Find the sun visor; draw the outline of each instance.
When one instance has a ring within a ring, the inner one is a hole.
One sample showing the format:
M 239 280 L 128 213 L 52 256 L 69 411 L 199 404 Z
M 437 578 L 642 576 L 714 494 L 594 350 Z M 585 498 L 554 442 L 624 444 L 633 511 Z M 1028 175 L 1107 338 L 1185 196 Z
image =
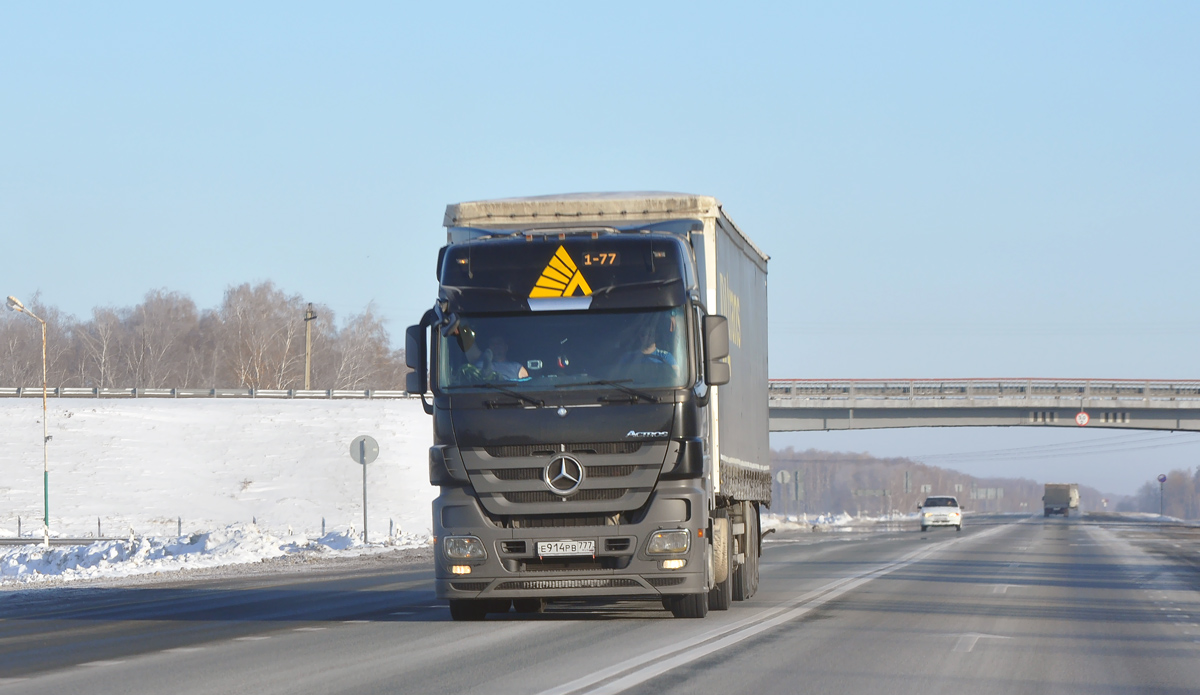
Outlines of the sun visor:
M 532 235 L 455 244 L 447 248 L 441 268 L 442 297 L 456 313 L 482 313 L 667 308 L 684 304 L 689 290 L 685 276 L 685 254 L 689 253 L 681 238 L 669 235 L 616 233 L 593 235 Z

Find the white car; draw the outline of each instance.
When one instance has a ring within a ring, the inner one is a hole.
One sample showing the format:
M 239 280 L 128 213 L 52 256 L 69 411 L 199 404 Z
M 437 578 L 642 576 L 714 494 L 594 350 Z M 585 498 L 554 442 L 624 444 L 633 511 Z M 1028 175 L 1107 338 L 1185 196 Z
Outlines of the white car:
M 952 496 L 927 497 L 923 504 L 919 505 L 921 525 L 921 531 L 925 532 L 930 526 L 954 526 L 956 530 L 961 531 L 962 525 L 962 510 L 956 498 Z

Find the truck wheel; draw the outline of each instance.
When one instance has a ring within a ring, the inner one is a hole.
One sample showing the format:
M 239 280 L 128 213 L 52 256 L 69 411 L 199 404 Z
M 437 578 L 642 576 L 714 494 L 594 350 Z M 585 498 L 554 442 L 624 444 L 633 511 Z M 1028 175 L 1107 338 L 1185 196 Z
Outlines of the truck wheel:
M 479 621 L 484 619 L 488 611 L 488 600 L 460 599 L 450 599 L 449 602 L 450 613 L 453 620 L 458 621 Z
M 756 593 L 759 579 L 760 539 L 760 525 L 757 507 L 752 503 L 743 503 L 745 510 L 743 521 L 745 528 L 743 551 L 745 556 L 744 564 L 733 569 L 733 600 L 742 601 L 750 598 Z
M 923 525 L 920 528 L 921 532 L 927 532 L 928 528 L 927 526 Z
M 670 610 L 675 618 L 704 618 L 708 612 L 709 604 L 709 593 L 683 595 L 670 598 Z
M 730 521 L 726 510 L 715 510 L 713 520 L 712 549 L 714 565 L 714 579 L 718 580 L 708 594 L 708 609 L 713 610 L 728 610 L 732 601 L 732 583 L 730 575 L 733 565 Z
M 525 598 L 523 599 L 513 599 L 512 603 L 514 610 L 518 613 L 527 614 L 544 613 L 546 603 L 544 599 L 538 598 Z
M 961 532 L 962 528 L 961 524 L 960 524 L 956 526 L 956 530 L 957 532 Z

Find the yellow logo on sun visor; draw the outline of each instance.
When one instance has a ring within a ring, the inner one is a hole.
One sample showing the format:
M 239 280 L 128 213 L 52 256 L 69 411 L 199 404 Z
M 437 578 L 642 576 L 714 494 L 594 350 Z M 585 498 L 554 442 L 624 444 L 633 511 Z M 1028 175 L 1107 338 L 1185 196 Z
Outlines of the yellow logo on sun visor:
M 580 291 L 580 296 L 590 296 L 592 291 L 582 274 L 563 246 L 560 246 L 545 268 L 528 297 L 533 298 L 570 297 L 576 296 L 576 291 Z

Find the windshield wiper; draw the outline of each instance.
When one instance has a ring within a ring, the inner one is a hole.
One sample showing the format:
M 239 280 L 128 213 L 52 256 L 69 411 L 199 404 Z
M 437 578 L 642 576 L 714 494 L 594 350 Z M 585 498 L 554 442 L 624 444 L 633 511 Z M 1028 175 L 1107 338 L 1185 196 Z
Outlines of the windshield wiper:
M 481 383 L 468 384 L 450 387 L 445 390 L 454 390 L 479 387 L 491 389 L 498 392 L 512 397 L 536 407 L 544 407 L 545 403 L 543 400 L 534 398 L 491 382 L 479 382 Z
M 634 397 L 634 400 L 639 399 L 645 400 L 655 403 L 659 403 L 659 398 L 640 390 L 625 385 L 619 381 L 607 380 L 593 380 L 589 381 L 569 383 L 565 384 L 557 384 L 554 388 L 565 388 L 575 386 L 604 385 L 616 388 Z M 603 396 L 601 400 L 609 400 Z

